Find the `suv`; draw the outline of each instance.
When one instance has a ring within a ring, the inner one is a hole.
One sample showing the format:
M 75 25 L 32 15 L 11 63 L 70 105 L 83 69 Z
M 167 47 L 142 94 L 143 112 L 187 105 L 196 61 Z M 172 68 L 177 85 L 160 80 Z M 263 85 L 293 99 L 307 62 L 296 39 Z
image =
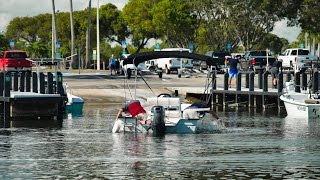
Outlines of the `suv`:
M 215 60 L 216 65 L 217 63 L 217 69 L 218 73 L 223 73 L 225 68 L 226 68 L 225 65 L 225 58 L 226 56 L 230 56 L 232 55 L 228 52 L 221 52 L 209 51 L 204 54 L 211 57 L 213 57 Z M 200 64 L 200 70 L 203 70 L 208 68 L 208 67 L 205 61 L 201 61 Z

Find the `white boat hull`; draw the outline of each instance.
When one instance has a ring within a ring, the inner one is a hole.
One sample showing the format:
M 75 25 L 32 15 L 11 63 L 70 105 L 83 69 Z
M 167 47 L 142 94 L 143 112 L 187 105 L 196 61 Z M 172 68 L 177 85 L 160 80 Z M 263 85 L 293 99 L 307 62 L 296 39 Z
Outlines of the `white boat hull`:
M 220 131 L 225 128 L 222 124 L 217 121 L 212 120 L 215 118 L 211 115 L 212 114 L 206 113 L 205 118 L 199 119 L 176 119 L 175 121 L 171 120 L 166 122 L 165 125 L 165 133 L 168 134 L 191 134 L 205 132 L 215 132 Z M 153 133 L 150 122 L 149 124 L 143 124 L 138 121 L 134 118 L 130 117 L 122 117 L 124 118 L 120 118 L 114 123 L 112 131 L 114 133 L 128 132 L 137 133 Z
M 309 94 L 301 93 L 289 93 L 281 96 L 280 97 L 280 98 L 284 103 L 288 116 L 294 117 L 305 118 L 319 118 L 320 116 L 320 104 L 309 104 L 304 101 L 311 98 L 308 98 Z

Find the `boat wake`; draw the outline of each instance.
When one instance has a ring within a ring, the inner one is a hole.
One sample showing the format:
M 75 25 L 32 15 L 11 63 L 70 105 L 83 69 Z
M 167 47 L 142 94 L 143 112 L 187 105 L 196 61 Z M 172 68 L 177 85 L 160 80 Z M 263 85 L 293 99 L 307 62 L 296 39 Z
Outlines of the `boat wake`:
M 213 114 L 207 113 L 205 115 L 199 123 L 201 123 L 198 126 L 198 133 L 205 133 L 209 134 L 214 133 L 221 133 L 225 131 L 226 129 L 226 128 L 222 120 L 218 120 L 212 115 Z

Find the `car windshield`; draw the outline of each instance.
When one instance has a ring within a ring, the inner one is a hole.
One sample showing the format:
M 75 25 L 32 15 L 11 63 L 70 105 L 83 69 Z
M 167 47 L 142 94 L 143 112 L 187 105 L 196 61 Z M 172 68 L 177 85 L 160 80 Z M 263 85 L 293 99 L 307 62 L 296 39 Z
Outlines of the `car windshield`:
M 267 56 L 266 51 L 253 51 L 249 54 L 252 56 Z M 269 56 L 271 56 L 270 52 L 268 55 Z
M 27 58 L 27 56 L 25 52 L 10 52 L 5 56 L 8 58 Z

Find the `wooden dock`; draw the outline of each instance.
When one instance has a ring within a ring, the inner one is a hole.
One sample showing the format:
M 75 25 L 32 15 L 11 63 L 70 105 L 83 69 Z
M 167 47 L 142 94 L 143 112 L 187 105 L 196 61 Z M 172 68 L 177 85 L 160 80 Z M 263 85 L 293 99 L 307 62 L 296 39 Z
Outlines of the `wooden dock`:
M 0 112 L 1 120 L 0 127 L 9 127 L 11 121 L 20 120 L 41 120 L 45 119 L 56 120 L 62 124 L 67 98 L 63 85 L 63 76 L 59 71 L 54 75 L 50 71 L 46 74 L 33 72 L 34 73 L 22 72 L 0 72 Z
M 284 104 L 280 99 L 280 97 L 284 91 L 287 91 L 285 86 L 286 82 L 294 81 L 295 92 L 301 92 L 301 90 L 306 90 L 309 88 L 311 92 L 318 92 L 319 86 L 319 75 L 318 71 L 315 71 L 310 74 L 310 78 L 309 83 L 308 82 L 307 74 L 305 72 L 293 74 L 291 72 L 287 72 L 284 76 L 283 72 L 280 72 L 277 87 L 268 87 L 273 80 L 269 72 L 264 72 L 260 71 L 260 72 L 256 74 L 253 72 L 239 73 L 237 77 L 237 81 L 236 87 L 230 88 L 229 89 L 228 82 L 229 73 L 226 73 L 223 76 L 223 84 L 217 84 L 216 76 L 215 72 L 210 74 L 211 83 L 207 85 L 207 88 L 183 88 L 177 89 L 181 94 L 181 89 L 187 98 L 192 97 L 205 101 L 212 106 L 230 106 L 254 108 L 277 108 L 279 109 L 284 108 Z M 314 85 L 308 88 L 308 83 Z M 283 80 L 285 75 L 285 81 Z

